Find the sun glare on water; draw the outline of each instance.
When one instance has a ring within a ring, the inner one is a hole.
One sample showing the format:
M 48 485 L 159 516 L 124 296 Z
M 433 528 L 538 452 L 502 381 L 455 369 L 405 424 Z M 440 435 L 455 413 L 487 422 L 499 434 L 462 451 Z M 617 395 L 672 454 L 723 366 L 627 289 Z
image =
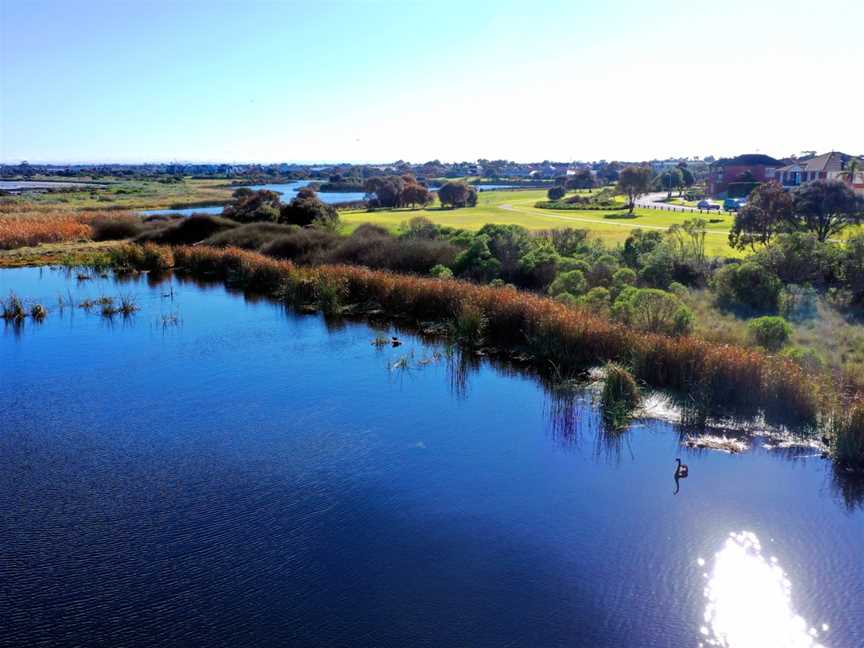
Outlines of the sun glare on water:
M 717 646 L 725 648 L 826 648 L 819 641 L 819 632 L 793 610 L 791 596 L 791 582 L 774 557 L 767 559 L 763 556 L 760 540 L 754 533 L 745 531 L 740 533 L 731 533 L 722 549 L 715 554 L 713 568 L 706 576 L 707 582 L 704 593 L 707 600 L 704 615 L 704 625 L 699 629 L 703 638 L 699 646 Z M 827 625 L 821 625 L 822 632 L 829 630 Z M 705 561 L 700 558 L 697 563 L 704 567 Z

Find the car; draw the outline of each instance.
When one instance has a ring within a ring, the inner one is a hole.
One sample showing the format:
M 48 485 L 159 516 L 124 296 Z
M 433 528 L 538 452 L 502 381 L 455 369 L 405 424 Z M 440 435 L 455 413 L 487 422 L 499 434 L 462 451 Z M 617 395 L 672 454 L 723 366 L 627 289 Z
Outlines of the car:
M 697 205 L 698 209 L 715 210 L 719 210 L 720 206 L 707 200 L 701 200 Z
M 746 205 L 746 201 L 742 199 L 726 198 L 723 203 L 723 208 L 728 211 L 735 211 Z

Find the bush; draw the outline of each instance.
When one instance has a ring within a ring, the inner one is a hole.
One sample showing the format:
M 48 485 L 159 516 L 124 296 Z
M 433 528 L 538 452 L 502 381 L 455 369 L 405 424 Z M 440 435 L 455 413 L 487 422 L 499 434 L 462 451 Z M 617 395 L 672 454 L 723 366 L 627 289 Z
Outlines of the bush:
M 303 263 L 318 263 L 322 262 L 324 252 L 336 247 L 341 240 L 339 236 L 330 232 L 312 229 L 302 229 L 289 235 L 281 236 L 262 246 L 261 251 L 265 255 L 280 259 L 288 259 Z
M 787 342 L 792 333 L 792 328 L 786 320 L 781 317 L 775 316 L 764 316 L 752 320 L 748 322 L 747 327 L 748 335 L 752 341 L 770 351 L 779 351 Z
M 631 268 L 621 268 L 615 272 L 612 277 L 613 291 L 616 296 L 626 287 L 635 285 L 636 281 L 636 274 Z
M 721 306 L 730 307 L 743 306 L 754 311 L 769 312 L 776 311 L 782 286 L 780 279 L 769 270 L 762 266 L 752 262 L 746 262 L 741 264 L 731 264 L 717 271 L 713 279 L 712 285 L 717 301 Z
M 548 198 L 552 201 L 556 201 L 562 199 L 566 194 L 566 189 L 561 186 L 554 186 L 548 190 L 547 194 Z
M 692 311 L 676 296 L 658 289 L 625 288 L 617 298 L 613 307 L 613 317 L 642 331 L 672 335 L 683 335 L 691 332 L 694 318 Z
M 598 286 L 591 289 L 579 300 L 579 303 L 595 313 L 602 314 L 607 314 L 611 307 L 611 293 L 607 288 Z
M 824 361 L 818 352 L 812 349 L 803 347 L 790 347 L 785 349 L 781 353 L 782 356 L 789 359 L 806 371 L 811 372 L 816 372 L 822 369 L 824 365 Z
M 144 233 L 135 240 L 141 243 L 147 242 L 172 245 L 186 245 L 198 243 L 220 232 L 238 227 L 238 223 L 223 217 L 208 215 L 194 215 L 188 218 L 177 221 L 170 222 L 167 226 Z
M 237 247 L 252 250 L 258 250 L 265 244 L 279 237 L 288 235 L 297 232 L 298 228 L 294 226 L 263 222 L 247 224 L 220 232 L 204 240 L 203 244 L 218 247 Z
M 575 296 L 580 295 L 586 291 L 587 287 L 587 282 L 583 273 L 579 270 L 574 270 L 567 272 L 562 272 L 553 280 L 548 289 L 549 295 L 556 296 L 565 293 Z
M 439 264 L 430 269 L 430 275 L 437 278 L 442 279 L 452 279 L 454 276 L 452 270 L 446 266 Z
M 132 238 L 141 234 L 145 228 L 143 223 L 139 217 L 128 215 L 130 216 L 101 217 L 96 219 L 91 223 L 92 233 L 92 240 L 99 241 L 118 240 Z

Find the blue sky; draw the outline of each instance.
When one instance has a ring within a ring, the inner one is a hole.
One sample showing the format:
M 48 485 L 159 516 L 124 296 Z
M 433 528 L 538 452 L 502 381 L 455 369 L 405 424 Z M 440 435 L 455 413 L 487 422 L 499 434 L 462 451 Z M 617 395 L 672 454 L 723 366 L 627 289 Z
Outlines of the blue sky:
M 779 156 L 809 149 L 864 153 L 864 1 L 771 0 L 556 2 L 293 2 L 168 0 L 91 2 L 0 0 L 0 160 L 5 161 L 316 161 L 471 160 L 480 157 L 522 160 L 617 159 L 639 160 L 670 155 L 724 155 L 756 150 Z

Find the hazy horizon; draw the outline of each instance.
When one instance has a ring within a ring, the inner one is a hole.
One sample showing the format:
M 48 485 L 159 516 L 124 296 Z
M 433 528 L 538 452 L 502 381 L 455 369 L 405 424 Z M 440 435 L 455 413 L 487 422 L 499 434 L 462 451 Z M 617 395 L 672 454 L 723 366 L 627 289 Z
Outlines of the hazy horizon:
M 333 162 L 382 164 L 394 161 L 504 159 L 520 161 L 639 160 L 762 152 L 779 158 L 809 150 L 864 154 L 864 129 L 860 124 L 863 3 L 848 0 L 814 7 L 801 2 L 666 2 L 659 8 L 625 0 L 581 6 L 563 2 L 534 3 L 412 4 L 330 2 L 318 5 L 256 2 L 50 3 L 1 0 L 0 163 L 125 163 L 210 162 L 327 164 Z

